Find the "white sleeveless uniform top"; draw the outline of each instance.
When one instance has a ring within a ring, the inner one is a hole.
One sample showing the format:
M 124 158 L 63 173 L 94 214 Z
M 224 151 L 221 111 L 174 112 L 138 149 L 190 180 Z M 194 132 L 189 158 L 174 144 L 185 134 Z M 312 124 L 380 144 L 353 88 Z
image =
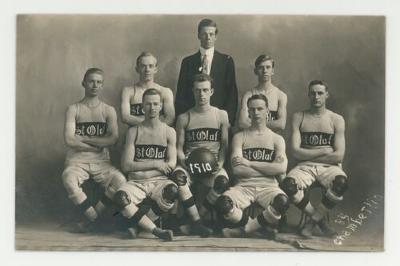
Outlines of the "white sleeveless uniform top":
M 301 148 L 312 149 L 327 147 L 333 147 L 334 143 L 335 136 L 334 131 L 334 124 L 332 118 L 332 113 L 330 110 L 326 110 L 326 112 L 320 116 L 315 116 L 305 111 L 301 114 L 303 114 L 302 120 L 300 125 L 301 143 Z M 314 164 L 319 164 L 311 161 L 308 161 Z
M 252 95 L 262 94 L 266 97 L 268 101 L 268 105 L 269 113 L 267 119 L 267 121 L 271 121 L 279 119 L 278 118 L 278 103 L 279 95 L 281 92 L 275 87 L 273 87 L 267 92 L 266 93 L 264 89 L 261 93 L 254 88 L 251 91 Z
M 160 129 L 156 131 L 152 131 L 146 128 L 140 124 L 136 126 L 137 132 L 135 143 L 135 155 L 134 160 L 142 162 L 145 161 L 165 161 L 167 157 L 167 124 L 161 123 Z M 129 172 L 128 176 L 130 180 L 139 180 L 148 179 L 149 176 L 153 176 L 154 170 L 147 171 Z M 161 179 L 165 179 L 164 175 Z
M 85 104 L 79 102 L 75 104 L 76 112 L 76 126 L 75 135 L 86 136 L 92 137 L 90 136 L 102 137 L 106 135 L 108 126 L 106 120 L 106 112 L 105 110 L 107 106 L 105 103 L 101 102 L 95 107 L 89 107 Z M 85 163 L 95 163 L 105 161 L 109 161 L 110 159 L 108 148 L 103 148 L 98 152 L 93 152 L 77 151 L 72 148 L 68 148 L 68 150 L 66 158 L 66 162 Z
M 130 114 L 134 116 L 144 116 L 144 114 L 142 106 L 142 102 L 143 92 L 144 94 L 145 90 L 138 90 L 135 84 L 134 86 L 129 88 L 134 91 L 133 97 L 130 98 Z M 153 88 L 161 92 L 161 88 L 165 88 L 157 84 L 154 84 Z M 160 114 L 164 114 L 163 109 L 160 112 Z
M 273 162 L 275 158 L 275 154 L 273 138 L 270 136 L 275 133 L 270 132 L 271 135 L 269 136 L 265 133 L 261 135 L 255 135 L 255 133 L 247 129 L 243 130 L 243 137 L 242 154 L 244 158 L 250 161 L 267 162 Z M 269 184 L 277 184 L 277 181 L 274 176 L 266 177 L 249 177 L 239 178 L 238 184 L 243 185 L 250 186 L 255 186 Z
M 188 124 L 185 130 L 185 139 L 184 152 L 187 157 L 193 150 L 199 148 L 206 148 L 210 150 L 216 157 L 218 160 L 221 141 L 221 122 L 219 116 L 219 109 L 215 107 L 211 107 L 207 112 L 203 113 L 198 113 L 191 110 L 188 111 Z

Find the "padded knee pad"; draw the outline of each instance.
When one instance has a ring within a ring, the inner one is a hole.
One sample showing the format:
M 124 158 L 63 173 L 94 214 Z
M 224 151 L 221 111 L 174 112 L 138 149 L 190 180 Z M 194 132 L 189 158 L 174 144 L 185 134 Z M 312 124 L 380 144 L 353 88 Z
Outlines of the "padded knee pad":
M 230 212 L 233 208 L 233 202 L 231 198 L 227 196 L 223 195 L 216 200 L 215 204 L 215 208 L 217 211 L 219 213 L 223 215 L 224 215 Z
M 163 199 L 170 203 L 173 203 L 177 198 L 178 200 L 178 188 L 176 184 L 167 184 L 163 189 L 162 195 Z
M 216 192 L 220 194 L 224 193 L 229 187 L 229 181 L 226 176 L 220 175 L 218 176 L 217 176 L 214 182 L 214 186 L 213 187 Z
M 348 188 L 348 182 L 346 177 L 341 175 L 338 176 L 337 175 L 333 181 L 332 186 L 332 191 L 338 196 L 342 196 Z
M 171 180 L 177 184 L 179 186 L 183 186 L 187 184 L 187 178 L 186 174 L 182 171 L 179 170 L 174 172 L 171 178 Z
M 130 196 L 124 191 L 120 190 L 116 192 L 114 196 L 114 201 L 117 206 L 122 209 L 131 203 L 131 201 Z
M 286 177 L 279 185 L 282 190 L 290 197 L 291 197 L 297 193 L 298 191 L 298 187 L 295 179 L 291 177 Z
M 286 212 L 290 205 L 289 198 L 284 194 L 279 194 L 275 196 L 271 204 L 272 207 L 278 212 L 282 215 Z

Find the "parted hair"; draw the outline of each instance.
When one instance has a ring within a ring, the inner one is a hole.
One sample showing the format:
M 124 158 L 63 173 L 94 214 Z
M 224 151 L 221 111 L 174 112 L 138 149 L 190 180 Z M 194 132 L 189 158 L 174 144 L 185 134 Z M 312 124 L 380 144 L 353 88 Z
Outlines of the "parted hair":
M 103 76 L 104 76 L 104 71 L 102 69 L 98 68 L 91 68 L 87 69 L 85 73 L 83 78 L 83 82 L 87 80 L 86 79 L 88 78 L 88 76 L 94 73 L 99 74 Z
M 218 30 L 216 22 L 210 19 L 206 18 L 207 19 L 203 19 L 199 22 L 198 27 L 198 33 L 200 33 L 201 29 L 204 27 L 215 27 L 216 29 L 215 34 L 219 33 L 218 32 Z
M 254 100 L 262 100 L 264 101 L 267 108 L 268 108 L 268 100 L 265 95 L 261 94 L 256 94 L 252 95 L 252 96 L 248 98 L 247 102 L 247 106 L 249 106 L 249 103 Z

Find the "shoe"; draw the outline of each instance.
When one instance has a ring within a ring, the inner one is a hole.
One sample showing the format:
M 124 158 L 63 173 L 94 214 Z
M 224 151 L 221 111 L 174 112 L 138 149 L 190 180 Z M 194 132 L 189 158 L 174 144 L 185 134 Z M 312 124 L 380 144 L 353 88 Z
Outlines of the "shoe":
M 278 233 L 278 229 L 273 228 L 269 227 L 262 227 L 259 231 L 262 235 L 263 238 L 270 240 L 275 240 Z
M 136 239 L 138 235 L 138 228 L 136 227 L 129 227 L 128 230 L 127 229 L 130 239 Z
M 227 238 L 244 238 L 245 236 L 244 228 L 242 227 L 238 227 L 240 228 L 223 228 L 222 231 L 222 235 Z
M 203 224 L 200 220 L 198 220 L 193 223 L 191 227 L 190 233 L 194 235 L 199 235 L 199 236 L 204 238 L 209 236 L 213 233 L 212 229 L 209 228 L 204 225 Z
M 331 236 L 337 235 L 337 234 L 336 230 L 329 225 L 328 221 L 324 218 L 317 223 L 319 227 L 320 228 L 322 233 L 326 236 L 332 237 Z
M 301 230 L 300 233 L 300 235 L 306 238 L 311 238 L 313 234 L 314 226 L 315 228 L 315 223 L 314 221 L 310 219 L 311 220 L 307 222 Z
M 151 232 L 154 234 L 154 235 L 163 240 L 168 241 L 172 241 L 173 239 L 173 232 L 170 230 L 164 230 L 157 227 Z

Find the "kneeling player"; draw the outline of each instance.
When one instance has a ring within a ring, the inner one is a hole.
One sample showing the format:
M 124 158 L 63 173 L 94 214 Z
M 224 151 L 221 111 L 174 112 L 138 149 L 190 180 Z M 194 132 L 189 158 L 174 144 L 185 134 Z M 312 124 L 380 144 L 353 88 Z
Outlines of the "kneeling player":
M 213 93 L 212 78 L 206 74 L 198 74 L 194 76 L 192 88 L 195 99 L 195 106 L 185 113 L 181 114 L 178 118 L 176 127 L 177 133 L 177 150 L 179 166 L 174 171 L 173 178 L 179 186 L 180 197 L 187 212 L 194 223 L 194 233 L 207 236 L 211 231 L 203 226 L 200 221 L 200 216 L 204 217 L 216 200 L 228 187 L 229 179 L 227 174 L 223 167 L 228 145 L 228 135 L 229 123 L 228 116 L 226 112 L 210 105 L 210 99 Z M 188 167 L 186 164 L 186 158 L 190 153 L 199 148 L 205 148 L 211 151 L 217 159 L 218 163 L 217 168 L 211 176 L 207 178 L 196 178 L 190 175 Z M 188 185 L 192 185 L 192 188 L 195 192 L 193 197 Z M 200 209 L 200 215 L 195 204 L 195 200 Z
M 244 236 L 249 233 L 261 228 L 265 228 L 270 231 L 276 227 L 283 214 L 285 213 L 289 206 L 289 200 L 285 193 L 279 188 L 279 184 L 275 176 L 285 173 L 287 166 L 287 160 L 285 152 L 285 143 L 283 138 L 269 129 L 266 125 L 268 113 L 268 103 L 267 98 L 263 95 L 253 95 L 248 99 L 247 104 L 251 121 L 251 126 L 235 135 L 232 144 L 232 153 L 231 157 L 234 175 L 238 180 L 238 184 L 231 188 L 218 198 L 215 206 L 223 217 L 226 227 L 233 228 L 237 227 L 240 229 L 223 229 L 224 236 L 230 237 L 235 236 Z M 265 210 L 254 219 L 251 219 L 242 211 L 254 202 L 258 202 Z
M 114 108 L 101 101 L 98 96 L 103 87 L 103 70 L 96 68 L 91 68 L 86 71 L 82 83 L 85 90 L 85 95 L 82 100 L 68 107 L 66 115 L 64 134 L 66 144 L 68 147 L 68 151 L 65 163 L 66 167 L 62 175 L 63 184 L 67 191 L 69 197 L 77 208 L 86 218 L 79 222 L 73 230 L 75 232 L 83 232 L 92 231 L 94 223 L 97 219 L 99 215 L 111 201 L 118 188 L 126 182 L 125 177 L 115 168 L 111 165 L 109 152 L 107 147 L 115 144 L 118 138 L 118 131 L 117 116 Z M 96 205 L 92 206 L 86 195 L 80 186 L 89 179 L 93 179 L 97 183 L 101 185 L 105 190 L 104 195 Z
M 178 197 L 178 192 L 177 185 L 167 177 L 176 166 L 176 134 L 173 128 L 160 121 L 159 114 L 162 107 L 160 91 L 154 89 L 147 89 L 143 95 L 143 108 L 145 115 L 145 120 L 140 124 L 129 129 L 127 135 L 122 158 L 122 167 L 123 171 L 128 173 L 128 182 L 118 190 L 114 198 L 115 203 L 120 207 L 122 215 L 129 219 L 130 231 L 132 237 L 137 237 L 134 228 L 138 225 L 146 231 L 151 232 L 158 237 L 165 240 L 172 240 L 173 235 L 171 230 L 163 230 L 157 227 L 147 215 L 148 213 L 159 215 L 163 212 L 168 212 L 173 206 Z M 147 198 L 151 204 L 139 204 Z M 152 207 L 149 213 L 149 205 Z
M 345 140 L 344 136 L 345 124 L 343 117 L 327 109 L 325 104 L 329 95 L 327 84 L 322 81 L 315 80 L 310 82 L 308 95 L 310 100 L 310 108 L 306 111 L 295 113 L 293 117 L 292 134 L 292 144 L 293 156 L 301 162 L 295 168 L 291 170 L 281 184 L 282 189 L 287 193 L 293 202 L 299 209 L 303 210 L 311 217 L 311 221 L 302 229 L 301 234 L 306 237 L 311 237 L 314 226 L 318 225 L 324 234 L 330 236 L 336 234 L 335 230 L 330 227 L 324 217 L 325 214 L 343 199 L 343 195 L 347 189 L 348 183 L 347 177 L 340 166 L 343 159 L 345 151 Z M 314 208 L 309 201 L 307 190 L 313 183 L 317 183 L 323 187 L 324 193 L 322 200 L 317 209 Z

